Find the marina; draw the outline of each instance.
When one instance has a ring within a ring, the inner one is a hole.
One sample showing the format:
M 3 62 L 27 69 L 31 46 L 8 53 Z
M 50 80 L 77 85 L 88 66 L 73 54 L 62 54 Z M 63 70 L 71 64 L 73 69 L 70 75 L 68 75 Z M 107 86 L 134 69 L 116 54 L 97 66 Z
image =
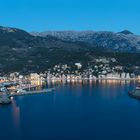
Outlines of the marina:
M 35 91 L 25 91 L 21 92 L 23 91 L 17 93 L 13 93 L 12 92 L 11 97 L 18 96 L 30 95 L 37 94 L 45 94 L 51 92 L 55 90 L 54 88 L 50 88 L 48 89 L 41 90 Z
M 55 88 L 51 88 L 45 89 L 35 90 L 37 89 L 34 89 L 38 87 L 34 85 L 30 86 L 25 86 L 22 88 L 18 88 L 13 92 L 8 91 L 6 87 L 1 87 L 0 90 L 0 104 L 7 105 L 5 104 L 10 104 L 11 102 L 11 98 L 15 97 L 16 96 L 24 96 L 28 95 L 41 94 L 45 94 L 51 92 L 52 92 L 56 89 Z

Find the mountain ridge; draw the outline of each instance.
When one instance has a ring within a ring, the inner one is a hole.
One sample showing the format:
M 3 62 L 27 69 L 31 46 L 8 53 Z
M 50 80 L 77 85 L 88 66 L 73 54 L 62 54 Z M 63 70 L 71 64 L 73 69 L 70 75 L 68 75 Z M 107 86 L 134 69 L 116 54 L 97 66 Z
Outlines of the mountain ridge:
M 107 32 L 106 31 L 102 32 L 89 31 L 85 32 L 68 32 L 70 31 L 64 32 L 48 32 L 46 36 L 38 35 L 34 35 L 20 29 L 0 26 L 0 73 L 4 73 L 18 71 L 26 73 L 44 71 L 48 68 L 60 63 L 74 65 L 75 62 L 80 62 L 85 65 L 89 65 L 88 64 L 91 60 L 92 62 L 94 57 L 105 56 L 110 57 L 116 57 L 116 52 L 118 55 L 118 60 L 120 56 L 121 58 L 120 62 L 122 61 L 123 63 L 128 61 L 128 56 L 132 57 L 132 63 L 138 65 L 140 64 L 137 56 L 134 60 L 135 53 L 137 53 L 139 57 L 140 50 L 140 36 L 134 35 L 135 34 L 130 34 Z M 123 58 L 123 54 L 121 53 L 126 53 Z M 129 53 L 134 53 L 133 56 Z
M 91 45 L 93 44 L 101 47 L 104 48 L 114 51 L 133 51 L 131 52 L 135 51 L 139 52 L 140 50 L 140 36 L 136 35 L 135 35 L 131 32 L 127 30 L 124 30 L 124 31 L 116 33 L 108 31 L 98 31 L 100 32 L 92 31 L 52 31 L 37 33 L 31 33 L 32 35 L 37 36 L 44 37 L 48 36 L 52 36 L 62 40 L 65 41 L 78 42 L 82 42 L 87 43 Z

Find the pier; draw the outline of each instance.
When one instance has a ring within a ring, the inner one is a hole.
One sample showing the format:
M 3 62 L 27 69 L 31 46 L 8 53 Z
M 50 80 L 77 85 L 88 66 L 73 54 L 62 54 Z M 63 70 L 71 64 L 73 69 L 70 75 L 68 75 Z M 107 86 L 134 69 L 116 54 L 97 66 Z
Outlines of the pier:
M 6 105 L 4 104 L 10 104 L 11 102 L 11 97 L 20 96 L 32 95 L 37 94 L 45 94 L 51 92 L 55 90 L 55 88 L 53 88 L 46 89 L 40 90 L 28 91 L 24 90 L 28 88 L 23 88 L 23 90 L 22 88 L 20 92 L 7 93 L 9 92 L 0 92 L 0 104 Z
M 27 91 L 16 93 L 18 92 L 12 93 L 11 92 L 11 97 L 18 96 L 30 95 L 39 94 L 45 94 L 51 92 L 55 90 L 55 88 L 52 88 L 48 89 L 41 90 L 31 91 Z
M 34 90 L 38 87 L 40 86 L 34 85 L 25 85 L 27 86 L 23 86 L 19 87 L 19 89 L 26 90 Z M 18 88 L 17 87 L 17 89 L 18 89 Z

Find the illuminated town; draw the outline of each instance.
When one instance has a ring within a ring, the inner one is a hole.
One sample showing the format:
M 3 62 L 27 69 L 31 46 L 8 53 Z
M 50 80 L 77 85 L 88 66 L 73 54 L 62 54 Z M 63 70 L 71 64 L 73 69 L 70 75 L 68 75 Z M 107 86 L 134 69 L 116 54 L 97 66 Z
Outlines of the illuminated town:
M 117 80 L 122 80 L 131 81 L 131 80 L 135 81 L 140 79 L 140 75 L 135 72 L 136 71 L 132 72 L 131 73 L 125 70 L 124 66 L 118 65 L 111 65 L 116 63 L 116 59 L 114 58 L 106 59 L 108 58 L 101 58 L 94 60 L 97 62 L 93 65 L 89 65 L 88 67 L 84 67 L 81 63 L 77 62 L 72 66 L 67 65 L 69 64 L 61 64 L 55 65 L 51 68 L 50 68 L 43 72 L 38 73 L 34 72 L 28 73 L 29 74 L 24 74 L 19 72 L 15 72 L 3 75 L 1 75 L 0 80 L 1 91 L 0 94 L 1 94 L 0 99 L 0 103 L 9 103 L 11 102 L 10 98 L 14 96 L 27 95 L 29 94 L 44 93 L 50 92 L 54 90 L 54 88 L 49 89 L 45 90 L 41 87 L 38 91 L 38 87 L 46 86 L 47 81 L 56 82 L 66 82 L 64 81 L 71 82 L 77 82 L 87 80 L 91 80 L 89 81 L 96 80 L 109 80 L 109 83 L 112 83 Z M 136 65 L 134 69 L 138 69 L 140 68 Z
M 23 75 L 18 72 L 11 73 L 0 77 L 0 80 L 1 86 L 4 85 L 15 85 L 10 87 L 12 88 L 31 86 L 39 86 L 43 85 L 46 81 L 69 81 L 88 80 L 136 80 L 140 79 L 140 76 L 133 73 L 127 73 L 123 72 L 121 73 L 115 72 L 111 72 L 111 69 L 108 67 L 104 67 L 102 66 L 103 71 L 99 72 L 99 75 L 93 75 L 94 70 L 90 68 L 82 71 L 81 72 L 82 66 L 80 63 L 76 63 L 77 69 L 73 71 L 71 71 L 69 66 L 65 64 L 66 65 L 55 65 L 53 69 L 49 69 L 43 73 L 31 73 L 27 75 Z M 113 70 L 118 69 L 122 69 L 122 66 L 117 66 L 113 68 Z M 95 65 L 95 69 L 98 69 L 97 65 L 96 67 Z M 101 69 L 101 66 L 100 67 Z M 16 84 L 16 87 L 15 86 Z

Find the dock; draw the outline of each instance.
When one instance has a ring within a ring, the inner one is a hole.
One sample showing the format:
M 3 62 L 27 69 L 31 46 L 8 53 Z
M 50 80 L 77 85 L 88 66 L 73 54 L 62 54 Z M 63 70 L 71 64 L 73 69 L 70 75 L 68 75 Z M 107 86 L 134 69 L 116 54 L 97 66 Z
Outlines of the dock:
M 54 88 L 50 88 L 50 89 L 39 90 L 33 91 L 28 91 L 17 93 L 13 93 L 12 92 L 11 97 L 18 96 L 30 95 L 39 94 L 45 94 L 51 92 L 55 90 Z

